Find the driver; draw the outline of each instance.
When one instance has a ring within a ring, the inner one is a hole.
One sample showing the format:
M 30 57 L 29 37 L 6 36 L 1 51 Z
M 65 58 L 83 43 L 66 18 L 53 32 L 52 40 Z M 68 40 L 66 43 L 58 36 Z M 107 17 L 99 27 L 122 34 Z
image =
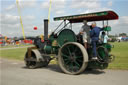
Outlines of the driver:
M 92 24 L 92 28 L 93 28 L 90 33 L 92 46 L 93 51 L 93 55 L 92 60 L 97 60 L 98 58 L 97 57 L 96 44 L 98 42 L 99 38 L 100 31 L 101 31 L 105 28 L 101 28 L 96 26 L 96 22 L 93 22 Z
M 80 34 L 82 35 L 83 39 L 84 47 L 87 49 L 89 47 L 87 46 L 89 42 L 90 44 L 90 26 L 87 25 L 87 21 L 85 20 L 84 19 L 83 24 L 84 24 L 80 30 Z

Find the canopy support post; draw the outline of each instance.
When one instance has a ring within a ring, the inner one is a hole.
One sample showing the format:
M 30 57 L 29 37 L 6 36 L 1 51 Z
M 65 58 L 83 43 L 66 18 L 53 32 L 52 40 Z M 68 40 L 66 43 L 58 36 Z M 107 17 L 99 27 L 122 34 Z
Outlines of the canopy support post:
M 65 29 L 66 21 L 66 20 L 64 20 L 64 27 Z
M 59 25 L 53 32 L 55 32 L 64 22 L 63 20 Z
M 72 23 L 70 23 L 71 31 L 72 29 Z
M 103 22 L 103 28 L 104 26 L 104 20 Z
M 108 25 L 108 19 L 107 21 L 107 27 Z

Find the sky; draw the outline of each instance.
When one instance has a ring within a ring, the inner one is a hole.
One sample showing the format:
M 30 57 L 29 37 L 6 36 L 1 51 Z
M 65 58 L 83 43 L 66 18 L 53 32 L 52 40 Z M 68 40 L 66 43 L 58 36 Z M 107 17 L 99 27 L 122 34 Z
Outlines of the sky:
M 70 15 L 82 14 L 87 13 L 103 11 L 112 10 L 118 14 L 119 15 L 119 19 L 110 21 L 109 24 L 112 28 L 112 31 L 109 33 L 113 35 L 121 33 L 127 33 L 128 35 L 128 13 L 127 8 L 128 10 L 128 0 L 51 0 L 52 1 L 51 8 L 50 20 L 49 27 L 49 34 L 59 25 L 60 21 L 54 21 L 53 19 L 54 17 Z M 21 15 L 23 23 L 24 30 L 25 32 L 25 36 L 35 36 L 43 34 L 43 20 L 48 18 L 48 14 L 49 4 L 50 0 L 22 0 L 18 0 L 21 11 Z M 20 22 L 20 18 L 18 12 L 17 6 L 16 4 L 16 0 L 0 0 L 0 34 L 10 37 L 17 37 L 22 36 L 22 30 Z M 82 25 L 82 23 L 78 23 L 80 24 L 73 24 L 73 29 L 75 33 L 78 33 Z M 97 25 L 100 27 L 102 27 L 101 22 L 97 22 L 99 23 Z M 33 30 L 34 26 L 37 26 L 38 28 L 37 30 Z M 89 24 L 91 24 L 90 22 Z

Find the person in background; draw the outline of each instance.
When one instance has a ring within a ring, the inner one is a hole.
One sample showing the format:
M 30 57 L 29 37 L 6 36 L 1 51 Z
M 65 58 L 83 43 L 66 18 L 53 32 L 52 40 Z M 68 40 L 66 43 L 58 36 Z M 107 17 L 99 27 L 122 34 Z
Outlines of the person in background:
M 103 43 L 107 43 L 108 38 L 109 39 L 105 32 L 103 30 L 101 37 L 101 39 Z
M 102 29 L 101 28 L 96 26 L 96 22 L 93 22 L 92 25 L 92 31 L 91 29 L 90 34 L 92 46 L 93 53 L 92 60 L 97 60 L 97 53 L 96 48 L 96 44 L 99 40 L 99 37 L 100 31 L 104 30 Z
M 85 20 L 84 19 L 83 24 L 84 24 L 81 29 L 80 32 L 81 36 L 82 35 L 84 46 L 87 50 L 88 47 L 89 42 L 90 44 L 90 26 L 87 25 L 87 21 Z

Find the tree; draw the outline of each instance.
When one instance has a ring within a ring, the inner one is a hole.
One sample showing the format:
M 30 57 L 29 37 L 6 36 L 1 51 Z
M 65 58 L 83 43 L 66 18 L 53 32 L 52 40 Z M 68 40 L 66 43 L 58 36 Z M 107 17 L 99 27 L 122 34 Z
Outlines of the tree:
M 127 34 L 125 33 L 120 33 L 119 36 L 127 36 Z

